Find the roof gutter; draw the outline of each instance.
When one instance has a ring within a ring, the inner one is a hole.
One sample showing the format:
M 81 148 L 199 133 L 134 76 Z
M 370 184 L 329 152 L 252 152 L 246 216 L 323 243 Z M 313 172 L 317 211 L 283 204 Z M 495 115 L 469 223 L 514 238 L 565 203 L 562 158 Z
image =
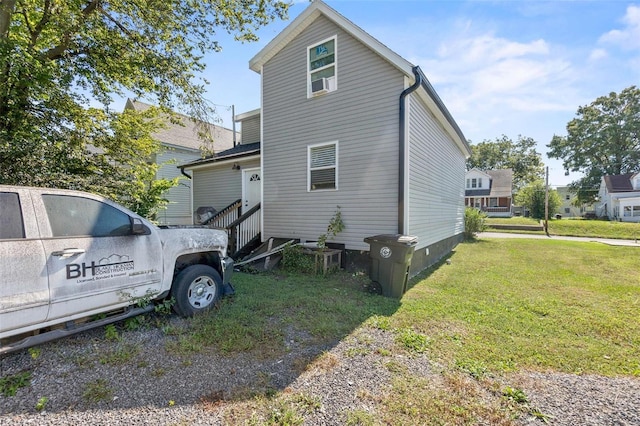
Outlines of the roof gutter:
M 412 70 L 415 76 L 415 83 L 400 94 L 399 103 L 399 158 L 398 209 L 398 233 L 402 234 L 405 233 L 405 222 L 404 218 L 405 212 L 405 173 L 406 163 L 405 159 L 406 149 L 406 141 L 407 137 L 405 128 L 406 126 L 406 110 L 405 105 L 407 96 L 419 88 L 423 82 L 423 74 L 418 66 L 414 66 Z

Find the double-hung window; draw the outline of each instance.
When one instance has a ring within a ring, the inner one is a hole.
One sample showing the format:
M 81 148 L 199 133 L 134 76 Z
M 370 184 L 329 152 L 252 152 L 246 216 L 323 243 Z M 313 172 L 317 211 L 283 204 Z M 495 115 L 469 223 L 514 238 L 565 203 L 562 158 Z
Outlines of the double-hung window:
M 337 179 L 338 171 L 338 142 L 330 142 L 332 143 L 321 144 L 308 146 L 308 191 L 327 190 L 334 190 L 338 189 L 338 183 Z
M 308 97 L 315 96 L 324 93 L 333 91 L 337 89 L 336 70 L 337 65 L 336 36 L 318 43 L 307 48 L 308 80 Z

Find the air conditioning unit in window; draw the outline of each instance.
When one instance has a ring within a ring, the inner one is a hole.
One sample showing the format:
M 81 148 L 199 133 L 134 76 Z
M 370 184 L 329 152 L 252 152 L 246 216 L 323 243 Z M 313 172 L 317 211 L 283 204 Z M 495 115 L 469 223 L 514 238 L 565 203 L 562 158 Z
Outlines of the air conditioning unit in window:
M 329 91 L 329 82 L 327 78 L 322 78 L 311 82 L 311 91 L 313 95 L 325 93 Z

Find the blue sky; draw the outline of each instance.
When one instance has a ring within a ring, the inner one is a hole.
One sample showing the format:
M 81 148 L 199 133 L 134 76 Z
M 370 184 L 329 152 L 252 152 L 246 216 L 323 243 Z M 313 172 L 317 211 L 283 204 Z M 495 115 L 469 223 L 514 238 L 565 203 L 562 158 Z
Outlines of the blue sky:
M 624 1 L 522 1 L 326 0 L 327 4 L 410 62 L 421 67 L 469 140 L 475 143 L 505 135 L 514 139 L 521 135 L 534 138 L 550 171 L 550 185 L 564 185 L 575 179 L 576 175 L 565 176 L 560 161 L 546 159 L 547 145 L 554 134 L 565 135 L 567 122 L 575 117 L 578 107 L 593 102 L 596 98 L 640 83 L 640 4 Z M 204 75 L 209 82 L 207 97 L 210 102 L 220 105 L 217 109 L 225 127 L 231 127 L 231 112 L 224 106 L 235 105 L 237 114 L 260 107 L 259 75 L 248 69 L 248 61 L 308 5 L 308 1 L 298 1 L 289 9 L 290 21 L 277 21 L 259 30 L 260 42 L 241 45 L 225 34 L 216 34 L 224 51 L 207 55 L 208 68 Z

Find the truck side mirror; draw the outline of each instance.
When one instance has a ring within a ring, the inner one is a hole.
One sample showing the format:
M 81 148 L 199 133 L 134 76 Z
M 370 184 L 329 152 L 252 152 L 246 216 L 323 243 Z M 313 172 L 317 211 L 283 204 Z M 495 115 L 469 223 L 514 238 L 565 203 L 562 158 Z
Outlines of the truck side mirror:
M 145 235 L 150 233 L 150 231 L 139 218 L 132 218 L 132 226 L 131 230 L 133 235 Z

